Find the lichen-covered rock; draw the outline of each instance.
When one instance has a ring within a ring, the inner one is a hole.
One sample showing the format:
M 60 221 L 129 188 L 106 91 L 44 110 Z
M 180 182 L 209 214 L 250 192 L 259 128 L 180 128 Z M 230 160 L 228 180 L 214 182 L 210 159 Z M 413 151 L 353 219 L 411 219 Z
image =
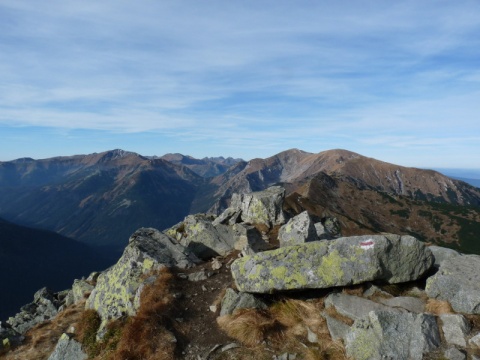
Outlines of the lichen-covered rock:
M 140 294 L 143 288 L 144 276 L 163 267 L 170 267 L 174 266 L 185 268 L 192 266 L 199 261 L 194 255 L 189 253 L 183 246 L 173 239 L 153 228 L 141 228 L 132 235 L 127 246 L 118 262 L 98 277 L 96 286 L 87 300 L 85 308 L 94 309 L 99 313 L 102 323 L 99 333 L 101 335 L 108 320 L 120 318 L 124 315 L 134 315 L 138 309 Z
M 231 314 L 237 309 L 245 308 L 266 309 L 267 307 L 264 301 L 263 301 L 254 295 L 248 293 L 238 292 L 230 288 L 227 288 L 225 295 L 222 300 L 220 316 Z
M 284 225 L 279 229 L 278 239 L 281 247 L 300 244 L 317 240 L 318 238 L 316 229 L 313 221 L 307 211 L 305 211 L 292 218 Z
M 9 324 L 4 323 L 0 321 L 0 350 L 14 346 L 18 345 L 24 340 L 24 336 L 15 331 Z
M 82 349 L 81 344 L 74 339 L 69 335 L 64 333 L 60 338 L 54 350 L 48 359 L 49 360 L 84 360 L 88 358 L 88 356 Z
M 325 319 L 327 323 L 327 327 L 331 336 L 333 340 L 337 340 L 342 339 L 344 342 L 347 335 L 350 330 L 350 326 L 341 321 L 338 320 L 330 316 L 325 312 L 323 312 L 322 315 Z
M 313 288 L 325 288 L 357 284 L 369 281 L 380 280 L 390 283 L 398 283 L 417 280 L 425 274 L 433 265 L 433 255 L 423 244 L 411 236 L 389 235 L 375 235 L 340 238 L 333 240 L 324 240 L 286 247 L 241 258 L 232 263 L 231 270 L 237 287 L 240 291 L 258 293 L 268 293 L 276 291 Z
M 407 360 L 419 360 L 423 359 L 423 355 L 434 350 L 440 346 L 440 336 L 438 327 L 434 316 L 426 314 L 414 314 L 406 312 L 378 311 L 371 311 L 366 318 L 360 319 L 355 321 L 346 337 L 346 347 L 347 355 L 357 360 L 379 360 L 384 359 Z
M 426 285 L 426 292 L 429 297 L 448 301 L 456 312 L 472 314 L 480 314 L 480 283 L 478 280 L 478 274 L 480 274 L 480 256 L 476 255 L 463 255 L 448 258 L 443 261 L 437 273 L 428 279 Z
M 34 301 L 22 307 L 19 312 L 14 317 L 10 317 L 7 322 L 15 331 L 21 334 L 25 334 L 30 329 L 36 325 L 52 318 L 56 316 L 62 304 L 57 295 L 46 288 L 42 288 L 34 294 Z
M 442 322 L 442 330 L 447 344 L 452 345 L 456 345 L 462 347 L 466 347 L 467 344 L 466 339 L 467 336 L 470 331 L 470 325 L 463 315 L 455 314 L 441 314 L 440 318 Z
M 184 221 L 183 236 L 180 241 L 180 243 L 197 256 L 203 259 L 208 259 L 220 255 L 226 255 L 234 249 L 235 241 L 229 228 L 225 225 L 220 225 L 214 226 L 212 222 L 212 218 L 204 214 L 188 215 Z
M 240 213 L 241 219 L 244 222 L 252 224 L 264 224 L 270 227 L 284 224 L 286 220 L 283 210 L 283 205 L 285 194 L 285 188 L 278 186 L 273 186 L 263 191 L 246 194 L 233 194 L 229 211 L 233 213 Z
M 72 288 L 73 302 L 76 303 L 84 299 L 90 295 L 94 288 L 94 286 L 85 280 L 79 279 L 75 279 Z

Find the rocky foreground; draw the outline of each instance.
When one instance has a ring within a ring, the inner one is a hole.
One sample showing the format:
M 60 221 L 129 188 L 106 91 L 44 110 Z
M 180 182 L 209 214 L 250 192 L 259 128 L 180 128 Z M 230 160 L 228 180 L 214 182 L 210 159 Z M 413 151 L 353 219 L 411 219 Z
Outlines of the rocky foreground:
M 77 331 L 78 317 L 65 325 L 66 331 L 58 336 L 56 344 L 37 357 L 51 360 L 96 358 L 115 359 L 314 359 L 480 359 L 480 255 L 464 255 L 452 250 L 435 246 L 428 247 L 411 236 L 389 234 L 341 237 L 338 222 L 333 218 L 314 219 L 306 212 L 290 218 L 282 209 L 284 188 L 274 187 L 262 192 L 233 196 L 230 207 L 218 217 L 204 214 L 190 215 L 182 222 L 163 232 L 150 228 L 139 229 L 131 237 L 122 257 L 109 269 L 74 282 L 71 289 L 58 293 L 42 289 L 35 294 L 33 303 L 24 306 L 18 314 L 0 325 L 2 355 L 8 359 L 27 359 L 26 354 L 35 350 L 35 334 L 69 314 L 94 314 L 95 324 L 93 335 L 87 341 L 83 331 Z M 152 320 L 150 314 L 162 317 L 151 337 L 142 335 Z M 126 335 L 136 332 L 138 336 L 133 345 L 120 351 Z M 149 347 L 150 355 L 134 355 L 136 350 Z M 136 330 L 129 330 L 138 322 Z

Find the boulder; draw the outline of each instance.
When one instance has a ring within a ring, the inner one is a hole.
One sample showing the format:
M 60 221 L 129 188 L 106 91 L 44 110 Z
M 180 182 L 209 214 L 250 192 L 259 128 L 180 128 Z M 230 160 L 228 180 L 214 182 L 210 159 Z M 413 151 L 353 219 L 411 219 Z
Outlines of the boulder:
M 279 230 L 278 239 L 281 247 L 302 244 L 308 242 L 314 241 L 318 239 L 317 232 L 313 221 L 307 211 L 305 211 L 290 219 L 287 224 L 283 225 Z
M 472 314 L 480 314 L 480 283 L 477 276 L 480 272 L 480 256 L 476 255 L 463 255 L 448 258 L 443 261 L 437 273 L 428 279 L 425 288 L 426 292 L 429 297 L 448 301 L 456 312 Z
M 269 293 L 277 291 L 305 289 L 312 288 L 326 288 L 358 284 L 369 281 L 380 280 L 391 284 L 417 280 L 423 276 L 433 265 L 433 255 L 423 244 L 411 236 L 389 235 L 376 235 L 372 236 L 360 236 L 318 241 L 263 252 L 235 260 L 231 266 L 232 274 L 238 289 L 243 292 L 262 293 Z
M 63 303 L 58 299 L 57 295 L 46 288 L 42 288 L 34 294 L 34 300 L 33 302 L 22 307 L 19 312 L 14 317 L 10 317 L 7 322 L 15 331 L 21 334 L 25 334 L 30 329 L 36 325 L 52 318 L 56 316 Z
M 72 286 L 72 290 L 73 302 L 76 303 L 88 297 L 95 287 L 90 283 L 85 280 L 81 279 L 75 279 L 73 284 Z
M 285 188 L 278 186 L 274 186 L 262 191 L 245 194 L 233 194 L 231 200 L 230 209 L 225 210 L 233 214 L 238 213 L 240 214 L 242 222 L 253 224 L 264 224 L 270 227 L 284 224 L 286 220 L 283 210 L 283 205 L 285 194 Z
M 355 321 L 346 337 L 346 347 L 347 355 L 357 360 L 376 360 L 384 359 L 407 360 L 419 360 L 423 359 L 423 355 L 434 350 L 440 346 L 440 336 L 437 324 L 434 316 L 426 314 L 416 314 L 405 312 L 379 311 L 371 311 L 366 318 L 360 319 Z
M 439 268 L 443 261 L 449 258 L 460 256 L 462 255 L 462 254 L 452 249 L 447 248 L 438 246 L 429 246 L 429 248 L 433 254 L 435 259 L 434 267 Z
M 364 298 L 352 295 L 341 293 L 331 293 L 325 300 L 325 307 L 329 307 L 333 306 L 337 312 L 353 320 L 361 319 L 362 318 L 367 317 L 370 311 L 381 311 L 379 310 L 398 312 L 398 310 L 390 309 L 389 307 Z
M 462 347 L 466 347 L 467 343 L 466 338 L 470 330 L 470 325 L 463 315 L 456 314 L 441 314 L 440 317 L 442 324 L 442 329 L 446 342 L 450 345 L 454 345 Z
M 264 239 L 263 241 L 262 235 L 254 226 L 242 223 L 238 224 L 231 225 L 231 230 L 233 234 L 234 240 L 234 249 L 239 250 L 243 250 L 249 248 L 255 253 L 260 251 L 267 250 L 268 244 Z
M 145 282 L 144 278 L 160 268 L 176 266 L 182 268 L 190 267 L 199 262 L 198 258 L 186 250 L 183 246 L 173 239 L 153 228 L 141 228 L 132 235 L 122 256 L 116 264 L 98 276 L 97 283 L 86 303 L 86 308 L 96 310 L 102 319 L 102 323 L 99 332 L 99 337 L 103 336 L 106 323 L 110 320 L 119 318 L 125 315 L 134 316 L 139 306 L 141 292 Z
M 220 224 L 215 227 L 212 223 L 212 219 L 204 214 L 188 215 L 184 221 L 184 229 L 183 236 L 180 243 L 187 248 L 187 250 L 193 253 L 198 257 L 206 260 L 219 255 L 225 255 L 232 251 L 235 244 L 235 240 L 228 226 Z
M 60 338 L 54 350 L 48 359 L 49 360 L 66 360 L 64 359 L 73 360 L 84 360 L 88 358 L 88 356 L 82 349 L 81 344 L 74 339 L 68 334 L 64 333 Z
M 236 309 L 247 308 L 264 309 L 268 308 L 265 302 L 260 299 L 252 294 L 240 292 L 238 292 L 230 288 L 227 288 L 225 295 L 222 300 L 221 307 L 220 316 L 232 314 Z

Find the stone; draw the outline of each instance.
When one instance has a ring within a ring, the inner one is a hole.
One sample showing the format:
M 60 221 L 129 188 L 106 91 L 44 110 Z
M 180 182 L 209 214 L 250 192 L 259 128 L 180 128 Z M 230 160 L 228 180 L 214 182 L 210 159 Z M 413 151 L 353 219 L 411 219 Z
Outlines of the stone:
M 64 333 L 60 338 L 54 350 L 48 359 L 49 360 L 66 360 L 64 359 L 73 360 L 84 360 L 88 358 L 88 356 L 82 349 L 81 344 L 74 339 L 68 334 Z
M 384 298 L 379 298 L 377 301 L 385 305 L 393 308 L 397 308 L 404 309 L 411 312 L 418 313 L 423 313 L 425 310 L 425 301 L 419 298 L 406 296 L 402 297 Z
M 219 259 L 215 258 L 211 260 L 211 267 L 213 271 L 218 270 L 223 266 L 222 262 Z
M 379 311 L 372 311 L 366 318 L 360 319 L 355 321 L 346 337 L 346 349 L 347 355 L 357 360 L 377 360 L 384 359 L 407 360 L 419 360 L 423 359 L 423 355 L 436 349 L 440 346 L 440 334 L 434 316 L 427 314 L 416 314 L 405 312 Z
M 306 242 L 314 241 L 318 239 L 317 232 L 312 219 L 306 210 L 298 215 L 292 218 L 284 225 L 280 229 L 278 235 L 278 239 L 281 247 L 302 244 Z
M 225 211 L 230 211 L 239 212 L 242 221 L 251 224 L 264 224 L 271 228 L 276 225 L 283 225 L 286 220 L 283 210 L 283 205 L 285 194 L 285 189 L 280 186 L 274 186 L 262 191 L 245 194 L 241 194 L 233 193 L 231 200 L 230 209 Z
M 268 244 L 263 240 L 262 235 L 254 226 L 242 223 L 240 224 L 235 224 L 230 227 L 233 233 L 234 241 L 234 248 L 237 250 L 243 250 L 247 248 L 251 250 L 256 253 L 267 249 Z
M 477 276 L 480 272 L 480 256 L 476 255 L 463 255 L 445 259 L 442 263 L 437 273 L 428 279 L 425 288 L 426 292 L 429 297 L 448 301 L 456 312 L 471 314 L 480 314 L 480 283 Z
M 232 314 L 236 309 L 246 308 L 265 309 L 268 307 L 262 300 L 257 297 L 253 295 L 248 293 L 238 292 L 228 287 L 221 303 L 221 307 L 220 316 Z
M 347 237 L 338 239 L 317 241 L 263 252 L 241 258 L 234 261 L 231 266 L 231 271 L 237 287 L 240 291 L 256 293 L 269 293 L 277 291 L 306 289 L 313 288 L 326 288 L 358 284 L 371 281 L 380 280 L 391 284 L 417 280 L 423 276 L 433 266 L 433 255 L 423 244 L 412 236 L 390 235 L 378 235 Z
M 365 297 L 370 297 L 374 295 L 379 294 L 386 298 L 388 298 L 392 297 L 392 295 L 384 291 L 380 288 L 377 286 L 373 284 L 369 284 L 363 293 L 364 298 Z
M 20 345 L 20 344 L 25 338 L 25 337 L 14 330 L 8 323 L 4 323 L 0 321 L 0 350 L 14 346 Z
M 443 261 L 449 258 L 460 256 L 462 255 L 462 254 L 452 249 L 447 248 L 438 246 L 431 245 L 433 246 L 429 246 L 429 248 L 433 254 L 435 259 L 434 267 L 439 268 Z
M 480 333 L 478 333 L 469 340 L 468 343 L 471 347 L 480 348 Z
M 223 256 L 234 250 L 235 240 L 228 226 L 219 224 L 215 227 L 212 223 L 211 217 L 204 214 L 196 214 L 187 216 L 184 221 L 184 235 L 180 241 L 181 244 L 187 248 L 187 250 L 193 253 L 200 258 L 206 260 L 219 255 Z
M 165 267 L 173 267 L 186 268 L 194 266 L 199 261 L 197 257 L 190 253 L 178 242 L 157 230 L 152 228 L 141 228 L 132 235 L 127 246 L 118 262 L 99 276 L 95 287 L 86 302 L 86 309 L 95 309 L 99 314 L 102 320 L 98 336 L 102 337 L 105 331 L 105 327 L 108 321 L 116 319 L 126 315 L 131 316 L 135 315 L 140 303 L 140 297 L 143 287 L 155 281 L 155 271 Z
M 444 352 L 444 357 L 449 360 L 466 360 L 467 358 L 465 353 L 461 351 L 456 348 L 453 347 L 448 349 Z
M 75 279 L 72 288 L 73 303 L 76 303 L 88 297 L 95 287 L 85 280 L 81 280 Z
M 350 326 L 341 321 L 338 320 L 330 316 L 324 312 L 323 311 L 322 315 L 325 319 L 327 323 L 327 327 L 331 336 L 333 340 L 337 340 L 341 339 L 341 340 L 345 341 L 346 336 L 350 330 Z
M 42 288 L 35 293 L 33 302 L 22 307 L 19 312 L 14 317 L 10 317 L 7 322 L 15 331 L 21 334 L 25 334 L 30 329 L 36 325 L 45 321 L 51 319 L 57 315 L 60 307 L 63 305 L 61 301 L 59 301 L 57 295 L 46 288 Z
M 201 271 L 200 271 L 192 273 L 187 275 L 187 279 L 190 281 L 194 282 L 203 281 L 207 279 L 212 275 L 210 272 L 206 272 L 205 270 Z
M 450 345 L 454 345 L 462 347 L 466 347 L 467 344 L 466 339 L 467 336 L 470 331 L 470 325 L 463 315 L 455 314 L 441 314 L 440 318 L 442 322 L 442 329 L 446 342 Z
M 393 311 L 398 312 L 398 310 L 392 309 L 385 305 L 380 304 L 376 302 L 360 297 L 352 295 L 341 293 L 331 293 L 325 300 L 325 307 L 327 308 L 333 306 L 338 313 L 347 317 L 353 320 L 356 320 L 364 317 L 368 315 L 370 311 L 378 311 L 382 310 L 387 311 Z

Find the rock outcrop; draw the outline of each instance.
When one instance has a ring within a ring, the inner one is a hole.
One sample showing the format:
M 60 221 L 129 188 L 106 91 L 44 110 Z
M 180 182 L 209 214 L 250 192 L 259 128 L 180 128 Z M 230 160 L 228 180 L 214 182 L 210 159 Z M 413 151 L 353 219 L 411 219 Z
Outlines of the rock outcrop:
M 243 222 L 251 224 L 264 224 L 270 227 L 285 224 L 286 218 L 282 208 L 285 195 L 285 188 L 278 186 L 274 186 L 262 191 L 245 194 L 239 194 L 235 193 L 232 195 L 230 207 L 221 214 L 219 218 L 222 223 L 231 222 L 233 218 L 237 222 Z
M 19 312 L 14 317 L 10 317 L 7 322 L 15 331 L 21 334 L 25 334 L 30 329 L 36 325 L 52 318 L 56 316 L 63 302 L 61 297 L 59 297 L 59 293 L 54 293 L 46 288 L 42 288 L 34 294 L 34 301 L 22 307 Z
M 380 280 L 391 284 L 416 280 L 422 276 L 432 267 L 434 260 L 432 253 L 421 242 L 410 236 L 388 235 L 374 235 L 342 238 L 312 242 L 301 245 L 291 246 L 264 252 L 238 259 L 232 265 L 232 274 L 239 291 L 258 293 L 269 293 L 277 291 L 319 288 L 325 288 L 358 284 L 369 281 Z
M 279 229 L 278 239 L 281 247 L 293 245 L 297 245 L 308 242 L 314 241 L 319 239 L 317 233 L 317 229 L 312 218 L 310 216 L 306 210 L 298 215 L 292 218 L 284 225 Z
M 102 323 L 99 333 L 100 337 L 104 331 L 107 321 L 120 318 L 125 315 L 131 316 L 135 314 L 140 304 L 140 295 L 144 285 L 154 281 L 155 275 L 154 271 L 164 267 L 176 266 L 182 268 L 190 267 L 199 262 L 198 258 L 189 252 L 175 240 L 153 228 L 143 228 L 136 231 L 129 239 L 129 243 L 122 256 L 117 263 L 98 277 L 96 286 L 90 295 L 86 303 L 87 308 L 96 310 L 102 319 Z
M 480 256 L 476 255 L 464 255 L 462 256 L 454 256 L 443 260 L 437 273 L 427 280 L 426 288 L 426 292 L 429 297 L 448 301 L 452 306 L 455 311 L 470 314 L 480 314 L 480 283 L 478 280 L 478 274 L 480 274 Z

